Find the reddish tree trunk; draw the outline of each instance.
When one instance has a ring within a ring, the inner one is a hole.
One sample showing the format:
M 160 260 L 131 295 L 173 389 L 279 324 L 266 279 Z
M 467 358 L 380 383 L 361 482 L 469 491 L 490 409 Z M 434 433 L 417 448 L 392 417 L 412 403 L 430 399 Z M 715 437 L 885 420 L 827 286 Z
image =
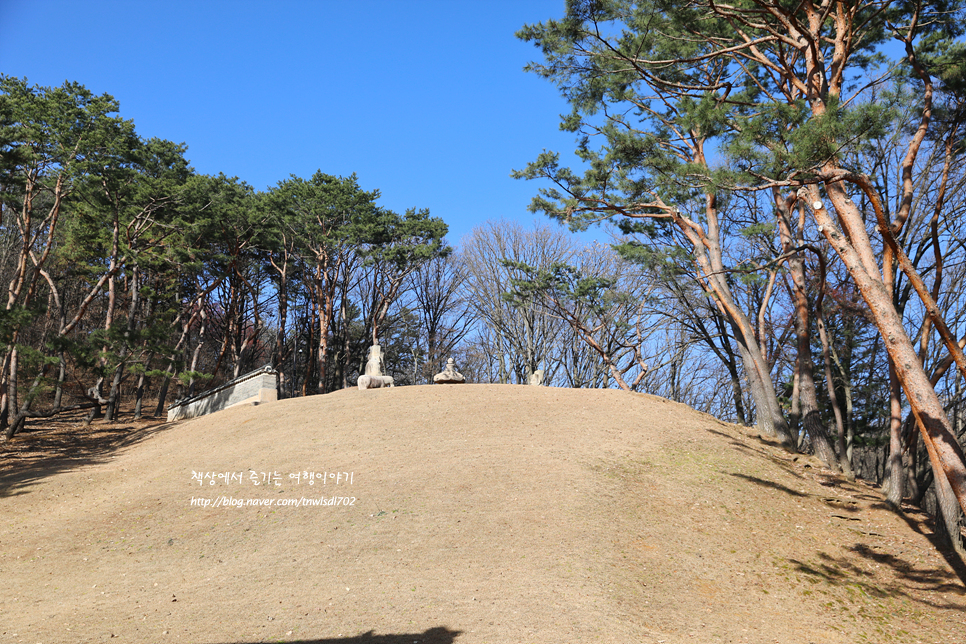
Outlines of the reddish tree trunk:
M 896 374 L 905 392 L 927 447 L 939 490 L 945 477 L 961 508 L 966 509 L 966 458 L 953 433 L 944 409 L 928 377 L 923 369 L 914 346 L 873 263 L 874 275 L 868 269 L 868 258 L 872 257 L 871 246 L 864 232 L 864 224 L 860 213 L 838 184 L 830 184 L 827 188 L 839 218 L 848 227 L 849 239 L 840 232 L 819 199 L 818 186 L 812 186 L 800 196 L 810 198 L 815 218 L 830 245 L 835 249 L 855 281 L 885 342 L 886 349 L 895 366 Z M 949 520 L 947 499 L 943 517 Z

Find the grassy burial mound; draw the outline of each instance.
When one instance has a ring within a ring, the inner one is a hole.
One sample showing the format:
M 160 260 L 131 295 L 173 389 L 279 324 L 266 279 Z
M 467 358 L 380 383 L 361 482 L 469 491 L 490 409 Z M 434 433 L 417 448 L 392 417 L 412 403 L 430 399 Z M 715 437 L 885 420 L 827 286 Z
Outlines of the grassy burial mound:
M 0 474 L 0 570 L 5 588 L 0 610 L 0 642 L 269 642 L 349 644 L 548 642 L 955 642 L 966 632 L 966 596 L 962 579 L 929 542 L 931 531 L 915 516 L 888 513 L 876 490 L 838 480 L 805 456 L 794 459 L 741 429 L 656 397 L 611 391 L 468 384 L 344 392 L 235 409 L 151 430 L 151 435 L 91 458 L 5 467 Z

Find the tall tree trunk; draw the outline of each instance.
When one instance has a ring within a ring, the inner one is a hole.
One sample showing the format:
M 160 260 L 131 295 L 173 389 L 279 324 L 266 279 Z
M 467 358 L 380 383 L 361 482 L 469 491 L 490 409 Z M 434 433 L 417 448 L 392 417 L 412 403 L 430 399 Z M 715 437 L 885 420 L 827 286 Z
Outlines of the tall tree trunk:
M 835 471 L 842 471 L 841 467 L 820 416 L 816 388 L 814 380 L 814 368 L 811 353 L 807 297 L 802 287 L 794 284 L 796 315 L 795 328 L 798 339 L 798 358 L 797 362 L 799 379 L 803 427 L 810 437 L 816 453 L 826 466 Z M 801 269 L 801 258 L 798 262 L 799 277 L 804 281 L 804 273 Z
M 158 395 L 158 400 L 154 414 L 155 417 L 162 417 L 167 394 L 173 371 L 174 358 L 172 357 L 168 365 L 165 376 L 162 379 L 162 383 Z
M 701 333 L 713 351 L 724 364 L 728 372 L 732 387 L 732 392 L 738 423 L 744 426 L 750 425 L 750 419 L 746 413 L 743 398 L 743 389 L 738 371 L 736 357 L 732 348 L 731 337 L 728 332 L 728 325 L 718 309 L 711 309 L 713 321 L 719 336 L 722 338 L 720 352 L 711 340 L 711 336 L 699 319 L 697 321 L 700 325 Z
M 811 203 L 813 215 L 826 239 L 842 260 L 859 289 L 885 342 L 885 347 L 895 366 L 896 373 L 915 416 L 928 452 L 937 482 L 937 490 L 943 484 L 941 479 L 945 478 L 961 508 L 966 509 L 966 458 L 954 436 L 943 406 L 920 362 L 919 357 L 907 333 L 876 267 L 862 216 L 839 184 L 828 181 L 826 188 L 840 221 L 846 226 L 848 237 L 842 234 L 820 200 L 817 185 L 802 190 L 800 196 Z M 947 527 L 954 535 L 952 521 L 958 525 L 958 513 L 953 516 L 949 511 L 949 505 L 941 503 Z
M 318 383 L 317 388 L 319 393 L 327 393 L 327 360 L 330 329 L 334 304 L 331 297 L 327 297 L 327 292 L 324 296 L 320 288 L 319 297 L 325 297 L 325 302 L 320 302 L 318 319 L 319 327 L 319 341 L 317 358 L 318 368 Z
M 836 391 L 832 367 L 830 342 L 826 330 L 824 315 L 821 309 L 822 303 L 820 299 L 816 305 L 816 321 L 823 349 L 823 360 L 826 385 L 829 401 L 835 419 L 837 431 L 837 453 L 843 472 L 854 477 L 854 470 L 852 469 L 850 444 L 846 439 L 846 432 L 843 414 Z
M 63 391 L 63 387 L 66 377 L 66 355 L 64 351 L 61 351 L 58 356 L 58 376 L 54 394 L 54 408 L 60 408 L 62 405 Z
M 797 451 L 796 442 L 792 436 L 778 401 L 776 392 L 765 360 L 746 316 L 738 310 L 731 322 L 753 398 L 757 408 L 757 420 L 760 432 L 766 436 L 777 438 L 784 448 L 793 452 Z
M 288 260 L 289 254 L 283 235 L 283 256 L 281 266 L 276 264 L 274 258 L 270 257 L 271 264 L 279 274 L 278 301 L 278 328 L 276 338 L 273 363 L 273 367 L 278 372 L 279 390 L 280 397 L 282 397 L 285 380 L 284 369 L 287 353 L 285 346 L 286 342 L 288 307 Z
M 305 321 L 307 330 L 308 338 L 306 349 L 304 353 L 305 359 L 305 371 L 302 388 L 302 397 L 309 395 L 313 368 L 315 361 L 313 357 L 314 345 L 314 323 L 316 302 L 315 298 L 311 298 L 312 313 L 309 315 L 308 307 L 310 303 L 306 302 L 306 314 Z
M 138 381 L 135 390 L 135 395 L 134 418 L 138 419 L 142 418 L 143 397 L 148 381 L 146 373 L 150 368 L 154 355 L 153 351 L 147 355 L 144 366 L 144 370 L 139 375 Z
M 718 221 L 717 200 L 715 194 L 707 194 L 705 213 L 707 231 L 672 208 L 667 208 L 668 215 L 682 233 L 689 239 L 694 251 L 694 261 L 701 274 L 699 278 L 702 284 L 711 294 L 718 309 L 732 327 L 734 335 L 756 405 L 759 430 L 763 435 L 776 438 L 787 451 L 795 452 L 798 448 L 789 429 L 775 391 L 768 365 L 757 339 L 754 327 L 745 313 L 737 306 L 727 281 L 721 248 Z M 696 159 L 699 163 L 704 164 L 703 155 Z
M 18 369 L 18 351 L 15 346 L 10 352 L 9 369 L 7 392 L 7 405 L 6 409 L 8 418 L 11 416 L 10 411 L 17 408 L 18 392 L 18 380 L 19 376 Z M 15 422 L 9 422 L 5 431 L 5 439 L 10 440 L 19 428 Z
M 801 402 L 800 369 L 798 362 L 800 358 L 796 355 L 792 380 L 789 411 L 788 416 L 789 427 L 794 431 L 798 431 L 797 444 L 799 449 L 803 449 L 803 442 L 805 438 L 805 432 L 799 431 L 802 419 Z
M 896 509 L 900 508 L 904 493 L 904 484 L 906 477 L 902 460 L 903 450 L 902 432 L 903 424 L 901 398 L 901 384 L 893 361 L 890 356 L 889 361 L 890 421 L 889 426 L 889 453 L 887 459 L 886 470 L 888 478 L 887 496 L 887 503 Z
M 127 357 L 131 350 L 130 344 L 136 327 L 137 311 L 140 301 L 139 271 L 136 264 L 132 270 L 131 278 L 129 286 L 130 302 L 128 313 L 128 318 L 124 335 L 124 342 L 119 351 L 119 363 L 115 369 L 108 400 L 106 415 L 106 421 L 115 422 L 119 416 L 120 397 L 120 386 L 127 361 Z
M 781 198 L 779 191 L 775 189 L 774 194 L 781 241 L 783 252 L 790 255 L 787 261 L 792 280 L 791 294 L 795 310 L 794 326 L 797 338 L 798 350 L 796 365 L 799 384 L 803 427 L 810 437 L 817 456 L 833 471 L 842 471 L 819 413 L 819 408 L 814 378 L 814 370 L 811 351 L 809 308 L 804 263 L 799 250 L 795 251 L 796 246 L 801 246 L 792 231 L 791 214 L 791 205 L 795 198 L 790 201 Z
M 238 315 L 236 297 L 236 285 L 234 280 L 229 280 L 229 305 L 224 314 L 228 317 L 224 322 L 224 334 L 216 363 L 212 373 L 213 378 L 217 377 L 219 371 L 230 346 L 234 330 L 234 325 Z
M 340 362 L 342 374 L 342 388 L 345 389 L 349 387 L 348 374 L 351 355 L 351 341 L 350 324 L 348 318 L 348 280 L 345 280 L 342 290 L 340 300 L 340 316 L 342 327 L 342 354 Z

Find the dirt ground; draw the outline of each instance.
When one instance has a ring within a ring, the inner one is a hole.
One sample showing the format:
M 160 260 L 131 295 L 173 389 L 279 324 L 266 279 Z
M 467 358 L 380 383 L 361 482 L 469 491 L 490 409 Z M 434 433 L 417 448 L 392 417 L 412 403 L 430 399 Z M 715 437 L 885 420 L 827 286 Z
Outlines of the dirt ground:
M 354 390 L 231 410 L 176 424 L 126 423 L 28 433 L 0 446 L 0 643 L 151 642 L 335 644 L 630 643 L 730 643 L 833 644 L 849 642 L 966 643 L 966 572 L 954 569 L 930 540 L 933 533 L 920 515 L 888 512 L 877 489 L 838 479 L 809 457 L 790 457 L 751 433 L 659 398 L 609 391 L 492 385 Z

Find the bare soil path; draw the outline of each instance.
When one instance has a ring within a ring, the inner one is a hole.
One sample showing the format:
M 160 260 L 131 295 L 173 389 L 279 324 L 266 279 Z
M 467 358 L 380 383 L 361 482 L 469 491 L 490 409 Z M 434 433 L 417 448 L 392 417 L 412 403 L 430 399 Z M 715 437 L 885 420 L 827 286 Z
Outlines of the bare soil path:
M 931 532 L 918 515 L 889 513 L 876 489 L 839 480 L 805 456 L 793 459 L 749 433 L 663 399 L 619 392 L 492 385 L 464 385 L 345 392 L 229 410 L 195 420 L 156 427 L 132 427 L 101 449 L 78 448 L 40 461 L 0 456 L 0 642 L 153 642 L 335 644 L 439 644 L 611 642 L 835 644 L 849 642 L 966 643 L 966 592 L 962 578 L 929 541 Z M 328 474 L 324 483 L 301 474 Z

